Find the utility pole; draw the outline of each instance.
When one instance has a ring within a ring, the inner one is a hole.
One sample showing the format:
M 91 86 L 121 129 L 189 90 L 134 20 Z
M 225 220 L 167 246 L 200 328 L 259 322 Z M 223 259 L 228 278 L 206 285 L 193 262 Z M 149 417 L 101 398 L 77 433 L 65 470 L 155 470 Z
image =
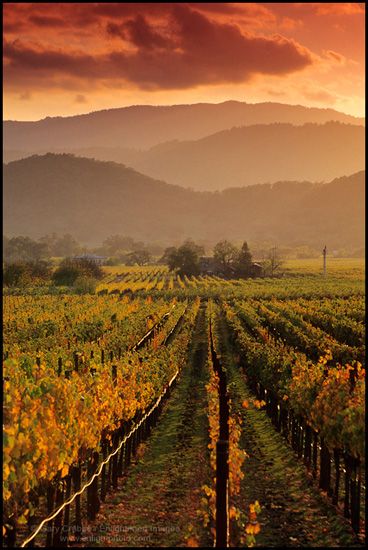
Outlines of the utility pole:
M 326 275 L 326 255 L 327 253 L 326 244 L 323 251 L 323 276 L 325 279 Z

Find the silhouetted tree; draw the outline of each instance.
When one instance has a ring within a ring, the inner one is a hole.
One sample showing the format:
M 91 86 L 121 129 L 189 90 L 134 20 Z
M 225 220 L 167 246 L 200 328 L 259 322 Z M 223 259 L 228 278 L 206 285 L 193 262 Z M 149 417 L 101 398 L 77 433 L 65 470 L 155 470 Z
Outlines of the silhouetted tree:
M 191 247 L 195 249 L 197 252 L 199 256 L 204 256 L 205 252 L 205 248 L 203 245 L 199 245 L 195 243 L 192 239 L 186 239 L 183 244 Z
M 3 270 L 3 282 L 6 286 L 11 287 L 23 287 L 30 283 L 31 278 L 30 269 L 28 265 L 24 263 L 18 262 L 13 262 L 6 265 Z
M 171 246 L 166 248 L 162 256 L 159 261 L 163 264 L 168 264 L 168 259 L 171 254 L 178 249 L 174 246 Z
M 252 264 L 252 255 L 249 249 L 247 242 L 244 242 L 241 248 L 239 253 L 234 261 L 234 266 L 235 270 L 234 275 L 235 277 L 246 278 L 249 276 L 249 269 Z
M 198 252 L 196 248 L 190 244 L 185 244 L 177 248 L 176 248 L 169 254 L 167 258 L 167 262 L 170 271 L 175 271 L 181 276 L 189 276 L 198 275 L 200 270 L 199 265 L 199 256 Z
M 56 286 L 72 286 L 78 277 L 88 277 L 94 279 L 101 279 L 105 273 L 100 266 L 91 261 L 83 259 L 75 260 L 65 259 L 55 271 L 53 274 L 52 278 Z
M 98 249 L 99 253 L 104 254 L 108 256 L 125 256 L 129 252 L 133 251 L 135 242 L 131 237 L 127 237 L 116 234 L 109 237 L 103 242 L 102 247 Z
M 127 265 L 132 265 L 137 264 L 141 266 L 142 266 L 148 263 L 151 259 L 152 258 L 149 252 L 145 249 L 138 249 L 128 254 L 128 261 Z
M 228 277 L 233 273 L 233 265 L 237 258 L 239 253 L 237 247 L 229 241 L 225 239 L 216 244 L 214 248 L 214 258 L 217 265 L 224 275 Z
M 37 262 L 41 260 L 50 258 L 51 252 L 47 244 L 35 241 L 27 236 L 21 236 L 8 239 L 4 242 L 3 258 L 5 262 Z
M 81 253 L 84 249 L 72 235 L 68 234 L 65 234 L 57 240 L 54 245 L 53 248 L 54 255 L 60 257 L 66 257 Z
M 277 254 L 276 249 L 274 249 L 270 252 L 269 252 L 265 260 L 262 262 L 262 266 L 266 277 L 269 276 L 272 278 L 274 277 L 276 273 L 280 270 L 281 266 L 284 264 L 284 260 Z

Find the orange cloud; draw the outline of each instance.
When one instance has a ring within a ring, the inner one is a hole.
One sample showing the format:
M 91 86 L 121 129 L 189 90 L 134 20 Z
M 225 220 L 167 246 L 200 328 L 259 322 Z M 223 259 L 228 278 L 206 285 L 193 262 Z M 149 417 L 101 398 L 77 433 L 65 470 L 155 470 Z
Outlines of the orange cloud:
M 223 101 L 229 98 L 255 102 L 269 99 L 274 94 L 282 93 L 286 102 L 314 104 L 330 101 L 341 109 L 347 108 L 355 113 L 364 112 L 365 52 L 364 3 L 54 3 L 8 3 L 3 3 L 3 92 L 4 116 L 33 118 L 40 115 L 76 113 L 87 109 L 80 98 L 88 96 L 88 104 L 94 109 L 126 105 L 138 102 L 153 104 L 207 101 Z M 304 94 L 300 87 L 307 78 L 313 83 L 312 94 Z M 336 91 L 336 98 L 323 94 L 323 89 Z M 20 101 L 20 97 L 31 98 L 31 101 Z
M 222 4 L 221 10 L 214 5 L 199 4 L 200 11 L 185 4 L 155 4 L 155 12 L 150 4 L 89 4 L 90 11 L 82 4 L 41 4 L 49 8 L 42 14 L 34 10 L 27 11 L 29 28 L 46 29 L 58 34 L 58 43 L 65 32 L 65 47 L 55 46 L 47 32 L 41 35 L 43 40 L 19 38 L 12 40 L 4 39 L 4 85 L 9 89 L 12 84 L 29 84 L 33 78 L 36 87 L 57 85 L 70 87 L 70 79 L 89 81 L 89 85 L 106 85 L 119 87 L 125 82 L 142 89 L 186 89 L 205 84 L 239 83 L 247 81 L 257 74 L 284 75 L 302 70 L 314 63 L 315 59 L 310 51 L 293 40 L 280 35 L 258 36 L 244 31 L 240 25 L 231 21 L 225 22 L 207 17 L 205 11 L 239 11 L 238 6 Z M 83 36 L 85 47 L 77 39 L 83 18 L 83 9 L 87 10 Z M 7 12 L 5 19 L 8 28 L 14 29 L 14 12 Z M 27 14 L 22 6 L 14 8 L 16 13 L 19 8 L 27 20 Z M 75 16 L 71 25 L 72 6 L 75 6 Z M 59 17 L 65 6 L 65 18 Z M 15 31 L 7 31 L 10 36 Z
M 331 50 L 328 50 L 323 52 L 330 60 L 338 64 L 342 64 L 342 65 L 346 64 L 346 58 L 342 55 L 336 52 Z
M 349 15 L 360 14 L 364 13 L 365 5 L 364 3 L 344 3 L 310 3 L 310 7 L 311 6 L 316 9 L 318 14 L 327 15 Z

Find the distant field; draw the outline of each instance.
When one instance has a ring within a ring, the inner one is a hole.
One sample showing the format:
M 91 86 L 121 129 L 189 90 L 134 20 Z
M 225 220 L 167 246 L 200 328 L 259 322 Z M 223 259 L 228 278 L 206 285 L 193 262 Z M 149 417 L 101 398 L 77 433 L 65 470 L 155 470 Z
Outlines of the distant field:
M 331 258 L 327 257 L 326 262 L 326 277 L 346 276 L 349 277 L 360 277 L 364 278 L 365 274 L 365 258 Z M 286 261 L 283 267 L 284 274 L 311 275 L 323 275 L 323 258 L 314 258 L 312 259 L 295 259 Z

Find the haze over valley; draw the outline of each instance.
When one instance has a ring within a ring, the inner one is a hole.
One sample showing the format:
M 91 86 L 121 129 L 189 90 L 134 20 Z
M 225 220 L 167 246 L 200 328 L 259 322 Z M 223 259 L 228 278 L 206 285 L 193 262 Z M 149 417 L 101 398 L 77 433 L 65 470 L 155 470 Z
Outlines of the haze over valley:
M 364 213 L 365 171 L 321 184 L 310 182 L 285 181 L 234 188 L 218 192 L 201 192 L 166 183 L 141 174 L 131 168 L 116 163 L 76 157 L 72 155 L 50 153 L 43 156 L 36 155 L 4 165 L 4 234 L 9 237 L 26 235 L 37 239 L 52 232 L 73 234 L 78 240 L 87 245 L 96 246 L 112 234 L 126 235 L 145 242 L 161 241 L 167 244 L 188 238 L 203 239 L 213 242 L 226 238 L 235 240 L 264 241 L 291 246 L 308 246 L 320 249 L 327 241 L 331 248 L 355 249 L 364 245 Z
M 163 107 L 140 106 L 102 111 L 80 116 L 48 118 L 37 122 L 4 122 L 4 234 L 9 237 L 27 235 L 36 239 L 53 232 L 71 233 L 84 244 L 97 244 L 112 234 L 127 235 L 135 239 L 172 243 L 182 239 L 206 239 L 211 242 L 224 238 L 239 240 L 264 241 L 291 246 L 310 246 L 318 249 L 328 242 L 329 248 L 353 250 L 364 245 L 364 120 L 329 109 L 318 109 L 272 103 L 253 105 L 231 101 L 220 104 L 183 105 Z

